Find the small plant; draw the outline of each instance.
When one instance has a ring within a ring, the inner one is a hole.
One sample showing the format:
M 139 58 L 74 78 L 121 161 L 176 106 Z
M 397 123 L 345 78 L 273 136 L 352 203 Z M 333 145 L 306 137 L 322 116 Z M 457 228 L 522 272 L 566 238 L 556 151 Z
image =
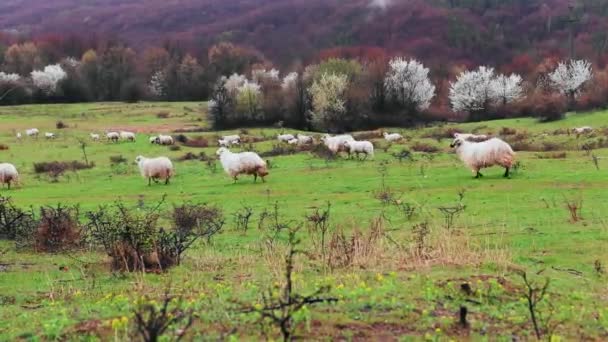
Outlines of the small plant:
M 597 259 L 594 262 L 594 269 L 597 275 L 601 275 L 605 274 L 605 268 L 601 260 Z
M 271 150 L 260 153 L 260 157 L 271 157 L 283 155 L 290 155 L 294 154 L 298 152 L 296 146 L 287 144 L 274 144 Z
M 0 197 L 0 238 L 11 240 L 15 241 L 17 247 L 23 247 L 29 245 L 31 239 L 39 225 L 34 214 L 33 210 L 25 211 L 15 206 L 10 198 L 6 197 Z
M 541 327 L 542 321 L 542 317 L 539 306 L 547 294 L 551 279 L 547 278 L 542 286 L 539 286 L 529 279 L 527 273 L 524 271 L 520 271 L 519 274 L 523 281 L 524 285 L 523 294 L 527 304 L 527 308 L 530 316 L 530 321 L 532 322 L 535 333 L 538 340 L 542 338 L 543 333 L 547 330 L 548 325 L 548 321 L 544 322 L 545 327 Z
M 123 164 L 127 163 L 127 159 L 121 155 L 115 155 L 109 157 L 110 162 L 112 165 Z
M 453 227 L 454 219 L 460 215 L 465 210 L 466 206 L 465 206 L 460 203 L 458 205 L 449 207 L 439 207 L 438 209 L 443 215 L 444 216 L 445 228 L 449 230 Z
M 326 236 L 330 226 L 330 219 L 331 203 L 328 201 L 325 209 L 321 210 L 319 208 L 315 208 L 314 212 L 313 212 L 305 217 L 309 224 L 308 227 L 308 231 L 310 236 L 313 243 L 317 248 L 321 250 L 321 254 L 324 260 L 325 259 L 326 245 Z
M 93 168 L 96 165 L 93 163 L 85 163 L 74 160 L 76 161 L 60 162 L 58 161 L 34 163 L 34 173 L 47 173 L 51 178 L 53 182 L 57 182 L 59 177 L 67 171 L 74 171 Z
M 439 148 L 433 145 L 428 144 L 420 142 L 416 142 L 415 144 L 411 146 L 411 149 L 416 152 L 433 153 L 439 152 L 440 150 Z
M 317 144 L 312 148 L 311 153 L 316 157 L 324 160 L 327 162 L 336 160 L 338 156 L 329 149 L 326 145 L 321 143 L 322 144 Z
M 380 176 L 381 181 L 379 189 L 373 192 L 374 198 L 378 199 L 383 205 L 388 205 L 395 202 L 397 197 L 395 193 L 390 187 L 386 185 L 386 179 L 388 172 L 387 164 L 385 161 L 381 161 L 377 169 Z
M 407 221 L 411 221 L 415 214 L 418 209 L 418 206 L 414 204 L 400 200 L 393 200 L 393 205 L 402 213 L 404 217 Z
M 194 316 L 192 309 L 183 309 L 182 300 L 170 295 L 167 289 L 159 306 L 147 297 L 138 303 L 137 307 L 133 311 L 135 327 L 135 331 L 144 342 L 156 342 L 166 333 L 169 328 L 173 327 L 175 332 L 174 338 L 175 342 L 181 340 L 192 325 Z
M 398 152 L 392 153 L 392 156 L 400 162 L 402 162 L 405 160 L 414 161 L 413 155 L 412 155 L 411 151 L 410 151 L 406 149 L 402 149 L 402 150 Z
M 430 233 L 430 230 L 427 222 L 423 222 L 412 227 L 413 241 L 415 248 L 415 252 L 418 257 L 422 258 L 426 258 L 427 252 L 427 240 Z
M 165 119 L 170 117 L 170 113 L 166 111 L 161 111 L 156 114 L 156 117 L 161 119 Z
M 592 161 L 594 165 L 595 166 L 597 171 L 600 171 L 599 160 L 599 158 L 594 154 L 592 154 Z
M 569 199 L 565 198 L 564 200 L 565 206 L 570 216 L 570 222 L 575 223 L 583 219 L 582 218 L 581 213 L 583 205 L 583 200 L 581 199 Z
M 249 227 L 249 222 L 253 214 L 253 209 L 250 207 L 243 205 L 241 209 L 234 214 L 234 218 L 235 222 L 236 230 L 241 232 L 246 233 Z
M 213 174 L 217 173 L 217 166 L 216 161 L 212 159 L 208 159 L 206 162 L 206 166 L 207 170 L 209 170 L 211 174 Z

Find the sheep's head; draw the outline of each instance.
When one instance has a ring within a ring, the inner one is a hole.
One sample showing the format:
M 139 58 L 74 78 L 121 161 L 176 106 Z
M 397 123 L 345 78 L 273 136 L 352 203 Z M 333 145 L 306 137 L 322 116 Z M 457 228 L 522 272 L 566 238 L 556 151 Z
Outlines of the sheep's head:
M 341 144 L 345 147 L 343 148 L 349 149 L 350 147 L 350 143 L 349 141 L 345 141 Z
M 154 136 L 149 138 L 150 144 L 151 142 L 153 144 L 157 142 L 158 137 Z
M 453 140 L 453 141 L 450 145 L 451 148 L 457 148 L 461 146 L 464 142 L 464 139 L 458 137 Z
M 216 155 L 219 156 L 220 156 L 224 153 L 229 152 L 228 148 L 222 147 L 220 148 L 216 151 Z
M 140 155 L 135 158 L 135 163 L 138 164 L 144 159 L 144 157 Z
M 383 136 L 386 137 L 389 135 L 388 132 L 383 132 Z
M 329 134 L 325 134 L 321 139 L 321 141 L 326 142 L 328 138 L 329 139 L 331 136 Z

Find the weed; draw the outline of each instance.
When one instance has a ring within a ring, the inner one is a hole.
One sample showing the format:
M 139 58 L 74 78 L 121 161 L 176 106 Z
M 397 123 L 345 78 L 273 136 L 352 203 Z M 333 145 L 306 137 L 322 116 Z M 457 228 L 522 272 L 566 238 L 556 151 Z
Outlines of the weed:
M 181 150 L 181 146 L 177 145 L 172 145 L 167 148 L 171 151 L 177 151 Z
M 453 227 L 454 219 L 460 215 L 465 210 L 466 206 L 465 206 L 460 203 L 458 205 L 449 207 L 439 207 L 438 209 L 443 215 L 444 216 L 445 228 L 449 230 Z
M 253 214 L 253 209 L 250 207 L 243 205 L 241 209 L 234 214 L 234 218 L 235 222 L 236 230 L 241 232 L 246 233 L 249 227 L 249 222 Z
M 309 235 L 312 241 L 313 245 L 315 245 L 316 249 L 321 251 L 321 254 L 324 260 L 325 258 L 326 246 L 326 236 L 330 226 L 330 219 L 331 203 L 328 201 L 325 209 L 320 210 L 319 208 L 315 208 L 314 212 L 306 216 L 307 223 L 309 223 L 308 228 Z
M 570 217 L 570 222 L 575 223 L 581 220 L 582 220 L 581 211 L 582 211 L 583 201 L 582 199 L 570 199 L 564 198 L 564 203 Z
M 192 309 L 183 309 L 181 298 L 176 298 L 170 295 L 167 289 L 161 303 L 162 304 L 158 305 L 147 297 L 140 301 L 133 312 L 136 333 L 146 342 L 156 342 L 165 334 L 170 327 L 174 326 L 177 334 L 174 338 L 175 342 L 181 340 L 193 323 L 194 314 Z
M 529 279 L 525 271 L 520 271 L 519 274 L 522 278 L 524 285 L 523 294 L 524 292 L 524 297 L 527 303 L 527 307 L 531 322 L 532 322 L 537 339 L 540 340 L 547 327 L 548 322 L 544 322 L 545 328 L 541 327 L 541 321 L 542 317 L 539 308 L 539 303 L 541 303 L 547 294 L 550 283 L 550 279 L 546 278 L 543 285 L 539 286 Z

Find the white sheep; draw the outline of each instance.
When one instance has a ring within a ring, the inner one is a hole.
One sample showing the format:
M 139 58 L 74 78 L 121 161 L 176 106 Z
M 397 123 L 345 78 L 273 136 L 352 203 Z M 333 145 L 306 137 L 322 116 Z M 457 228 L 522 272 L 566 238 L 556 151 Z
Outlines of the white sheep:
M 403 137 L 401 134 L 397 133 L 392 133 L 384 132 L 383 135 L 386 141 L 391 142 L 397 142 L 403 139 Z
M 120 134 L 117 132 L 107 132 L 106 134 L 106 138 L 111 141 L 116 142 L 120 139 Z
M 221 140 L 224 140 L 227 144 L 228 146 L 235 145 L 239 145 L 241 139 L 239 135 L 228 135 L 222 137 Z
M 156 137 L 155 143 L 161 145 L 172 145 L 174 144 L 174 140 L 173 137 L 166 135 L 158 135 L 160 136 Z
M 290 140 L 287 143 L 291 145 L 297 145 L 299 144 L 299 140 L 295 138 Z
M 9 163 L 0 163 L 0 183 L 4 184 L 8 184 L 8 188 L 10 191 L 11 186 L 11 182 L 18 182 L 19 178 L 19 175 L 14 165 Z
M 157 184 L 159 179 L 165 180 L 165 184 L 169 184 L 170 178 L 174 175 L 174 171 L 172 162 L 167 157 L 147 158 L 140 155 L 136 157 L 135 161 L 139 168 L 140 172 L 143 177 L 148 179 L 148 185 L 152 185 L 151 184 L 152 179 Z
M 254 184 L 257 180 L 257 176 L 261 177 L 262 181 L 265 182 L 264 177 L 268 175 L 267 164 L 259 155 L 253 152 L 232 153 L 226 148 L 222 147 L 217 150 L 216 155 L 218 155 L 223 168 L 228 175 L 233 178 L 235 183 L 238 179 L 238 175 L 243 174 L 254 175 Z
M 16 133 L 16 137 L 19 141 L 22 137 L 22 134 L 19 132 Z
M 136 139 L 135 133 L 127 131 L 120 131 L 120 138 L 124 140 L 131 141 L 133 141 L 133 143 Z
M 350 135 L 340 135 L 332 137 L 331 136 L 326 134 L 322 139 L 322 140 L 327 147 L 331 152 L 335 154 L 340 152 L 341 151 L 345 151 L 344 144 L 345 141 L 354 141 L 355 139 Z
M 456 137 L 450 146 L 454 148 L 459 157 L 472 171 L 476 179 L 483 176 L 480 172 L 481 169 L 497 165 L 499 165 L 505 168 L 504 177 L 509 177 L 509 172 L 515 161 L 515 154 L 510 145 L 498 138 L 494 138 L 481 142 L 472 142 L 460 137 Z
M 290 134 L 280 134 L 278 135 L 277 136 L 277 140 L 281 142 L 289 142 L 291 140 L 295 139 L 294 135 Z
M 95 133 L 90 133 L 91 140 L 95 141 L 99 141 L 100 139 L 100 135 Z
M 49 132 L 45 132 L 45 138 L 48 139 L 52 139 L 56 138 L 56 135 L 53 133 Z
M 149 137 L 149 142 L 152 144 L 156 144 L 158 136 L 153 136 Z
M 297 140 L 299 145 L 313 144 L 314 142 L 314 140 L 312 136 L 297 134 L 296 137 Z
M 583 126 L 581 127 L 577 127 L 572 130 L 577 136 L 584 134 L 588 134 L 593 132 L 593 128 L 589 126 Z
M 345 141 L 343 144 L 350 157 L 354 152 L 359 159 L 359 154 L 363 153 L 365 156 L 364 161 L 369 156 L 374 157 L 374 147 L 372 143 L 368 141 Z
M 39 133 L 39 130 L 36 128 L 30 128 L 32 129 L 27 129 L 25 132 L 27 136 L 32 137 L 38 137 Z
M 480 135 L 468 133 L 454 133 L 454 138 L 461 138 L 468 141 L 473 142 L 482 142 L 490 139 L 490 137 L 486 135 Z

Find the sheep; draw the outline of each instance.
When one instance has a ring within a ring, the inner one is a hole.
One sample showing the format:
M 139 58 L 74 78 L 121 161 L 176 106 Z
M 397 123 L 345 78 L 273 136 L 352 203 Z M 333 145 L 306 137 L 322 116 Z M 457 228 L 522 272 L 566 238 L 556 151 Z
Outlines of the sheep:
M 167 135 L 158 135 L 160 136 L 156 137 L 155 143 L 161 145 L 173 145 L 174 143 L 174 141 L 172 137 Z
M 139 168 L 140 172 L 143 177 L 148 179 L 148 186 L 150 186 L 152 181 L 158 184 L 158 179 L 164 179 L 166 185 L 169 184 L 169 180 L 174 174 L 173 164 L 167 157 L 147 158 L 140 155 L 136 157 L 135 161 Z
M 297 145 L 299 144 L 299 140 L 295 138 L 293 139 L 292 139 L 286 142 L 289 144 L 292 145 Z
M 239 145 L 241 139 L 239 135 L 228 135 L 222 137 L 221 140 L 225 141 L 227 145 L 226 147 L 233 145 Z
M 259 155 L 253 152 L 232 153 L 226 147 L 222 147 L 217 150 L 216 155 L 218 155 L 223 168 L 227 174 L 234 179 L 234 184 L 238 179 L 238 175 L 243 174 L 254 175 L 254 183 L 257 182 L 257 178 L 259 175 L 264 183 L 265 181 L 264 177 L 268 175 L 267 164 Z
M 360 153 L 366 154 L 364 160 L 369 156 L 374 157 L 374 147 L 372 143 L 368 141 L 344 141 L 343 144 L 349 155 L 349 156 L 355 153 L 358 159 Z
M 383 135 L 386 141 L 391 142 L 397 142 L 403 139 L 403 137 L 401 134 L 397 133 L 392 133 L 384 132 Z
M 10 191 L 11 186 L 11 182 L 18 182 L 19 178 L 19 175 L 14 165 L 9 163 L 0 163 L 0 183 L 4 184 L 8 184 L 8 188 Z
M 119 140 L 120 136 L 121 135 L 117 132 L 107 132 L 106 134 L 106 138 L 111 141 L 116 142 Z
M 56 138 L 56 135 L 53 133 L 49 132 L 45 132 L 45 138 L 48 139 L 52 139 Z
M 221 147 L 230 147 L 233 145 L 238 145 L 241 143 L 237 140 L 231 140 L 231 141 L 223 139 L 219 139 L 218 141 L 218 145 Z
M 158 136 L 153 136 L 149 137 L 149 142 L 152 144 L 156 144 L 157 142 L 157 140 Z
M 90 133 L 91 140 L 95 141 L 99 141 L 100 139 L 100 135 L 95 133 Z
M 473 142 L 482 142 L 490 139 L 490 137 L 486 135 L 479 135 L 468 133 L 454 133 L 454 138 L 461 138 L 468 141 Z
M 133 143 L 136 139 L 135 133 L 127 131 L 120 131 L 120 138 L 124 140 L 133 141 Z
M 295 139 L 294 135 L 290 134 L 280 134 L 278 135 L 277 136 L 277 140 L 281 142 L 289 142 L 291 140 Z
M 354 141 L 355 139 L 350 135 L 340 135 L 332 137 L 331 136 L 326 134 L 322 139 L 322 140 L 327 147 L 331 152 L 335 154 L 340 152 L 341 151 L 345 151 L 344 144 L 345 141 Z
M 22 136 L 23 135 L 19 132 L 16 133 L 16 138 L 19 140 L 21 140 Z
M 483 168 L 499 165 L 505 168 L 504 178 L 509 177 L 509 172 L 514 163 L 515 158 L 515 154 L 510 145 L 498 138 L 494 138 L 481 142 L 472 142 L 467 140 L 462 137 L 456 137 L 450 146 L 454 148 L 459 157 L 472 171 L 476 179 L 484 176 L 479 172 Z
M 312 136 L 297 134 L 296 137 L 297 140 L 299 145 L 312 144 L 314 143 L 314 140 Z
M 573 134 L 574 132 L 577 136 L 584 134 L 588 134 L 593 132 L 593 128 L 589 126 L 583 126 L 581 127 L 573 128 Z
M 31 137 L 35 137 L 37 138 L 39 134 L 39 130 L 36 128 L 30 128 L 32 129 L 27 129 L 25 132 L 27 136 Z

